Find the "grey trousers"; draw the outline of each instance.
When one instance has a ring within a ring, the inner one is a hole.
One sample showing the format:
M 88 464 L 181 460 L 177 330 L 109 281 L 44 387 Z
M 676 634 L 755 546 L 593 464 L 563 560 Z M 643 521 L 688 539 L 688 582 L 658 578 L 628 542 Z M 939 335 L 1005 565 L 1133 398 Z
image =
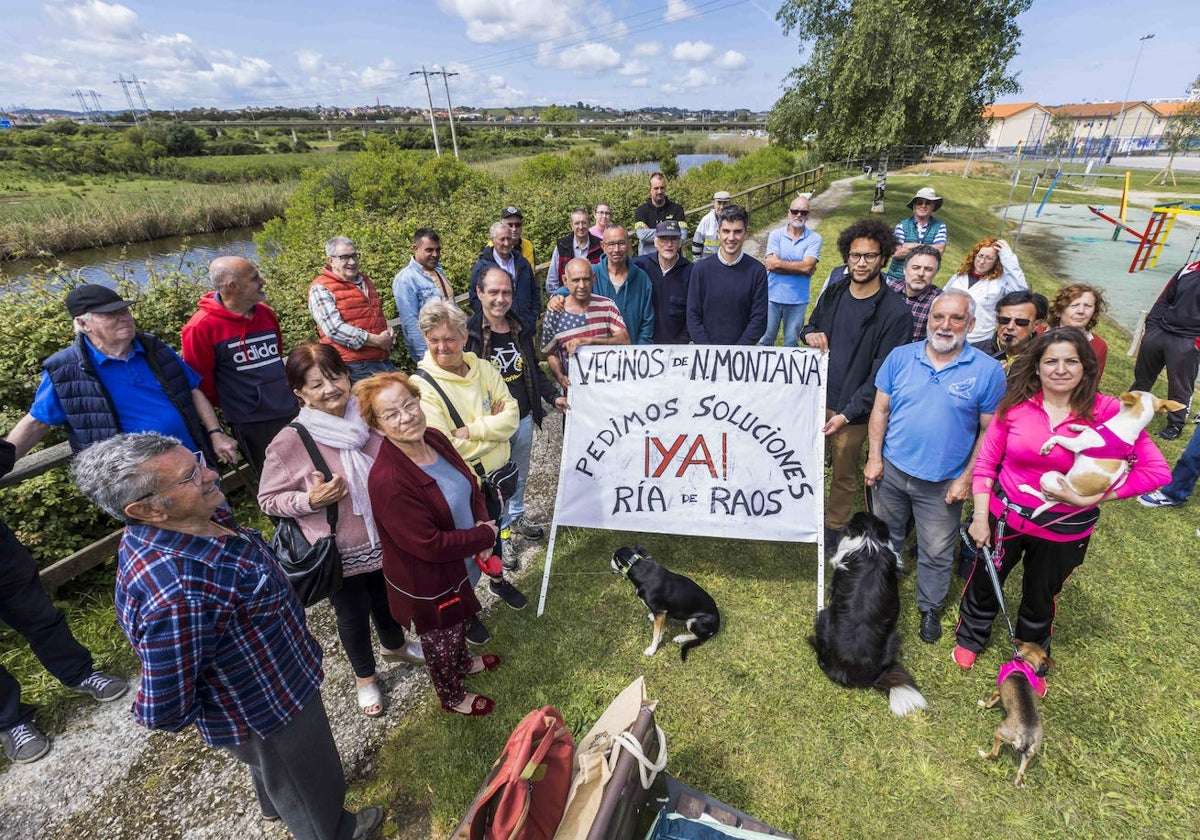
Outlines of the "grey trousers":
M 911 514 L 916 523 L 917 553 L 916 601 L 919 611 L 934 610 L 940 612 L 951 581 L 953 558 L 961 515 L 962 503 L 947 504 L 945 500 L 946 491 L 952 479 L 939 482 L 926 481 L 907 474 L 885 458 L 883 476 L 873 489 L 874 513 L 888 525 L 893 547 L 902 558 L 906 524 Z
M 353 836 L 355 817 L 344 808 L 346 785 L 340 757 L 337 751 L 321 696 L 318 692 L 286 727 L 265 739 L 253 733 L 244 743 L 224 747 L 249 768 L 264 817 L 280 817 L 296 840 L 347 840 Z

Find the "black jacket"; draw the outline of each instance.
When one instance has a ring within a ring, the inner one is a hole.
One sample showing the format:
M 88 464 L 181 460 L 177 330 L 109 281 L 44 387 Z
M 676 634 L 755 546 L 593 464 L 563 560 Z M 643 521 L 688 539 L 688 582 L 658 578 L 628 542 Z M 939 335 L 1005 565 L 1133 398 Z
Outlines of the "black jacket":
M 1173 275 L 1166 285 L 1147 316 L 1147 326 L 1156 326 L 1169 334 L 1187 338 L 1195 338 L 1200 336 L 1200 262 L 1195 262 L 1183 267 Z
M 535 280 L 533 268 L 519 250 L 514 249 L 513 254 L 515 272 L 512 311 L 528 332 L 534 330 L 542 309 L 542 300 L 541 291 Z M 469 301 L 473 312 L 477 314 L 481 312 L 481 305 L 477 292 L 477 277 L 489 268 L 498 267 L 494 254 L 494 246 L 487 246 L 482 250 L 470 275 L 469 288 Z
M 841 402 L 834 410 L 846 417 L 850 424 L 861 424 L 867 422 L 875 400 L 875 376 L 884 359 L 895 348 L 910 342 L 913 328 L 911 311 L 903 298 L 889 288 L 880 275 L 880 289 L 872 299 L 874 307 L 862 323 L 853 356 L 847 368 L 846 381 L 842 383 Z M 801 332 L 802 341 L 815 332 L 829 334 L 839 306 L 848 292 L 851 280 L 847 275 L 829 285 L 817 301 L 809 320 Z
M 522 356 L 522 384 L 526 392 L 535 424 L 540 428 L 545 414 L 542 400 L 551 405 L 562 394 L 541 368 L 534 347 L 532 330 L 525 329 L 517 318 L 510 311 L 506 317 Z M 475 353 L 482 361 L 487 361 L 490 354 L 491 331 L 480 311 L 470 318 L 467 325 L 468 337 L 464 351 Z M 516 384 L 509 383 L 510 393 Z

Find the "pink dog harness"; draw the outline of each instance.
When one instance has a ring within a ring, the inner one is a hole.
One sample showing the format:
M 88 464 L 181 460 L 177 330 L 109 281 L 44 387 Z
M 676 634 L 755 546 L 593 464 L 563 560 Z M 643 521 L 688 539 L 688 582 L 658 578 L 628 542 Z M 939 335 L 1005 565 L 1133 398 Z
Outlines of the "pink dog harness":
M 1101 436 L 1103 443 L 1099 446 L 1090 448 L 1079 453 L 1097 459 L 1112 459 L 1129 461 L 1132 457 L 1133 445 L 1121 439 L 1104 424 L 1100 424 L 1089 428 L 1091 428 Z
M 1047 684 L 1045 679 L 1037 675 L 1032 666 L 1022 660 L 1014 658 L 1000 668 L 997 682 L 1000 686 L 1008 676 L 1018 671 L 1023 674 L 1040 697 L 1044 697 L 1047 690 Z

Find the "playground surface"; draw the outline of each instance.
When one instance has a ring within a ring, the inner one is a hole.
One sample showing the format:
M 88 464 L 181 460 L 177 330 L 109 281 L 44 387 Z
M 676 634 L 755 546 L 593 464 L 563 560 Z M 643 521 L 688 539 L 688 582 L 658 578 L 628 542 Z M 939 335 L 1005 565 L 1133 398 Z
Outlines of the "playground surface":
M 1116 242 L 1112 240 L 1113 225 L 1093 213 L 1083 204 L 1060 205 L 1052 199 L 1037 217 L 1037 204 L 1015 204 L 1008 207 L 1006 237 L 1023 259 L 1038 258 L 1025 256 L 1027 251 L 1016 239 L 1015 228 L 1025 213 L 1021 238 L 1054 236 L 1059 239 L 1057 264 L 1053 270 L 1067 282 L 1087 283 L 1102 289 L 1109 304 L 1109 316 L 1131 334 L 1136 327 L 1140 311 L 1149 309 L 1170 277 L 1190 259 L 1200 259 L 1200 217 L 1179 215 L 1154 268 L 1128 273 L 1139 243 L 1128 231 L 1122 231 Z M 1150 209 L 1131 205 L 1126 213 L 1126 223 L 1135 230 L 1144 231 L 1150 217 Z M 1119 214 L 1119 199 L 1105 199 L 1107 203 L 1093 202 L 1095 208 L 1114 218 Z

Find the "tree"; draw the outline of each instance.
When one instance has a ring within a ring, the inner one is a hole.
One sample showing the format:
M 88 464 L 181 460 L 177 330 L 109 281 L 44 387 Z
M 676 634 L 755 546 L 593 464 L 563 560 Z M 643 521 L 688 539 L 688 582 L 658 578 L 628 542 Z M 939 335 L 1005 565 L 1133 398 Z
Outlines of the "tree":
M 576 116 L 571 109 L 553 104 L 542 109 L 539 118 L 540 122 L 571 122 L 575 120 Z
M 822 152 L 829 158 L 879 152 L 905 145 L 934 145 L 953 137 L 966 137 L 981 142 L 987 130 L 982 111 L 999 96 L 1021 91 L 1016 78 L 1007 69 L 1019 47 L 1020 31 L 1014 19 L 1031 5 L 1032 0 L 946 0 L 940 3 L 919 3 L 908 0 L 785 0 L 777 15 L 787 34 L 798 33 L 808 61 L 787 76 L 788 85 L 767 119 L 771 135 L 786 145 L 799 145 L 805 134 L 816 133 Z
M 1160 141 L 1160 148 L 1170 154 L 1166 167 L 1151 180 L 1150 184 L 1160 183 L 1165 186 L 1167 179 L 1171 179 L 1172 184 L 1176 185 L 1173 164 L 1174 159 L 1177 154 L 1190 148 L 1200 139 L 1200 100 L 1187 103 L 1168 119 Z M 1199 76 L 1196 82 L 1200 82 Z
M 1047 150 L 1054 149 L 1058 160 L 1061 164 L 1063 149 L 1069 145 L 1074 135 L 1075 127 L 1075 118 L 1067 113 L 1056 113 L 1051 119 L 1046 139 Z

